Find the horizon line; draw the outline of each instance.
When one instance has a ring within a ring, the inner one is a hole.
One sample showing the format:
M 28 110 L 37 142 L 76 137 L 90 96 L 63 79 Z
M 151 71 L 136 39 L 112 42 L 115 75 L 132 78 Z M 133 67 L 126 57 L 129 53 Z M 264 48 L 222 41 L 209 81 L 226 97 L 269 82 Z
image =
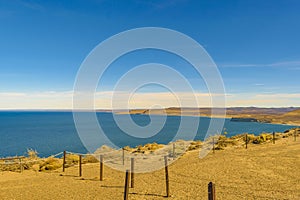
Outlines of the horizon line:
M 220 107 L 178 107 L 170 106 L 172 107 L 154 108 L 155 109 L 147 108 L 129 108 L 131 109 L 125 108 L 120 108 L 114 109 L 106 108 L 86 109 L 71 109 L 67 108 L 63 109 L 49 108 L 45 109 L 41 108 L 17 108 L 13 109 L 9 108 L 10 109 L 0 108 L 0 111 L 110 111 L 129 110 L 157 110 L 174 108 L 179 109 L 210 109 L 212 108 L 217 109 L 221 109 L 240 108 L 250 108 L 269 109 L 289 108 L 291 108 L 300 109 L 300 106 L 280 106 L 276 107 L 272 106 L 271 107 L 261 106 L 238 106 Z

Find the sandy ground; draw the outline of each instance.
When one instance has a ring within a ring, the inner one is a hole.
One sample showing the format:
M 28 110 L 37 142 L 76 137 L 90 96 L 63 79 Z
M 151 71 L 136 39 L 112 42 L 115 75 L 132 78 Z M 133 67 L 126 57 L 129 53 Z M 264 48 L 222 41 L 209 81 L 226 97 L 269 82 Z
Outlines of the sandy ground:
M 199 151 L 193 151 L 189 152 L 180 158 L 169 167 L 170 183 L 170 188 L 171 196 L 167 199 L 207 199 L 207 184 L 211 181 L 215 183 L 216 187 L 216 199 L 300 199 L 300 137 L 295 143 L 292 137 L 278 140 L 275 144 L 249 145 L 248 149 L 241 147 L 232 147 L 224 150 L 211 153 L 203 159 L 198 158 Z M 99 164 L 83 164 L 83 176 L 78 178 L 78 166 L 67 168 L 63 174 L 61 169 L 56 171 L 48 172 L 36 172 L 32 170 L 27 170 L 22 173 L 14 172 L 0 172 L 0 199 L 95 199 L 123 199 L 124 183 L 125 173 L 113 170 L 106 166 L 104 170 L 104 181 L 99 182 Z M 129 199 L 166 199 L 164 169 L 155 172 L 135 175 L 135 187 L 130 189 Z

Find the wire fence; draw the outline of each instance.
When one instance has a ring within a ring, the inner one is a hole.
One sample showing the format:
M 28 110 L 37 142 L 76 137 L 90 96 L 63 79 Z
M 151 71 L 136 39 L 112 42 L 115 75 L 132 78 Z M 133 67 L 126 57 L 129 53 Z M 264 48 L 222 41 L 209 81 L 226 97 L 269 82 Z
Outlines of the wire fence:
M 290 193 L 290 196 L 287 196 L 287 199 L 293 198 L 297 199 L 299 193 L 295 192 L 296 189 L 300 189 L 300 179 L 296 179 L 291 175 L 284 174 L 286 177 L 290 176 L 291 180 L 297 184 L 294 189 L 280 189 L 279 186 L 274 189 L 270 190 L 267 183 L 266 183 L 260 187 L 258 192 L 251 193 L 251 189 L 256 188 L 256 182 L 233 181 L 229 179 L 225 181 L 216 180 L 216 176 L 213 175 L 210 177 L 201 176 L 201 180 L 194 178 L 187 179 L 187 174 L 174 171 L 169 172 L 165 174 L 171 173 L 170 179 L 166 174 L 165 182 L 172 187 L 172 184 L 183 185 L 181 186 L 192 185 L 203 188 L 203 183 L 210 183 L 213 179 L 215 180 L 214 185 L 215 189 L 212 191 L 216 192 L 216 196 L 231 197 L 237 199 L 277 199 L 283 193 Z M 49 156 L 49 158 L 58 158 L 63 159 L 63 166 L 65 165 L 67 154 L 75 155 L 80 157 L 78 162 L 80 171 L 79 172 L 79 176 L 81 176 L 82 167 L 81 166 L 82 162 L 81 157 L 85 157 L 92 156 L 98 159 L 98 162 L 109 166 L 109 164 L 124 165 L 128 162 L 131 167 L 133 162 L 138 162 L 138 160 L 131 161 L 133 157 L 135 160 L 137 154 L 126 150 L 123 148 L 115 150 L 109 149 L 104 151 L 100 151 L 93 153 L 80 153 L 69 151 L 60 152 L 56 154 Z M 257 155 L 253 154 L 249 155 L 246 151 L 240 152 L 231 151 L 229 156 L 238 157 L 243 157 L 249 159 L 254 159 L 264 161 L 267 155 L 269 160 L 273 159 L 281 161 L 285 159 L 295 161 L 299 160 L 299 154 L 295 154 L 295 156 L 280 154 Z M 186 143 L 176 143 L 174 144 L 170 144 L 162 151 L 158 154 L 152 156 L 160 157 L 162 163 L 166 157 L 168 162 L 172 162 L 175 157 L 184 153 L 188 146 Z M 37 163 L 47 160 L 47 158 L 26 159 L 25 157 L 17 157 L 13 158 L 6 158 L 0 159 L 0 166 L 5 165 L 21 165 L 21 172 L 23 167 L 28 164 Z M 277 179 L 272 183 L 279 185 L 284 185 L 286 180 Z M 245 134 L 245 144 L 240 144 L 240 147 L 246 148 L 246 143 L 248 143 L 247 137 Z M 278 170 L 276 165 L 269 169 L 274 172 Z M 200 148 L 206 145 L 202 143 L 200 147 L 199 144 L 194 144 Z M 140 154 L 142 159 L 146 159 L 146 155 Z M 213 148 L 217 147 L 219 141 L 217 140 Z M 213 140 L 208 140 L 206 144 L 211 144 Z M 156 179 L 164 179 L 158 175 L 157 175 Z M 239 192 L 242 190 L 249 191 L 249 193 L 243 192 Z M 170 191 L 166 189 L 167 197 Z M 273 143 L 274 138 L 268 141 Z M 211 191 L 207 191 L 208 197 Z M 103 176 L 98 179 L 103 180 Z M 272 134 L 273 138 L 276 134 Z M 101 174 L 103 175 L 103 168 Z M 217 197 L 212 196 L 213 199 Z M 251 148 L 248 145 L 247 148 Z M 200 190 L 204 192 L 204 189 Z
M 269 189 L 267 184 L 261 186 L 258 192 L 250 192 L 255 188 L 257 183 L 255 182 L 230 181 L 230 179 L 225 181 L 226 183 L 219 181 L 214 182 L 216 189 L 216 196 L 226 197 L 230 198 L 231 197 L 235 199 L 282 199 L 282 193 L 290 193 L 290 197 L 288 194 L 286 199 L 296 199 L 297 197 L 296 189 L 281 189 L 278 187 L 274 189 Z M 192 185 L 198 187 L 203 187 L 203 183 L 209 183 L 211 180 L 211 178 L 206 177 L 201 177 L 201 180 L 195 178 L 193 179 L 187 179 L 187 173 L 179 173 L 175 171 L 171 171 L 171 177 L 168 181 L 170 185 L 175 184 L 184 186 L 188 185 Z M 244 153 L 235 153 L 231 151 L 231 156 L 238 157 L 245 157 L 251 159 L 266 160 L 266 155 L 248 155 L 246 150 Z M 296 161 L 298 159 L 297 155 L 293 156 L 287 155 L 281 155 L 275 154 L 273 155 L 267 155 L 268 159 L 280 159 L 278 160 L 287 159 Z M 112 162 L 117 160 L 119 164 L 121 164 L 120 160 L 122 159 L 121 156 L 119 158 L 107 160 L 104 160 L 104 163 Z M 283 185 L 287 182 L 284 180 L 274 180 L 273 184 Z M 155 179 L 164 179 L 160 176 L 156 175 Z M 172 160 L 172 156 L 168 154 L 168 160 Z M 276 165 L 274 168 L 268 170 L 272 170 L 276 172 Z M 244 193 L 239 192 L 242 190 L 248 191 L 248 193 L 242 192 Z M 95 156 L 98 156 L 102 154 L 92 154 Z M 89 155 L 88 153 L 83 155 Z M 216 180 L 216 177 L 212 178 Z M 295 180 L 295 181 L 297 185 L 297 180 Z M 73 152 L 67 152 L 70 153 L 75 153 Z M 208 193 L 209 196 L 209 190 Z

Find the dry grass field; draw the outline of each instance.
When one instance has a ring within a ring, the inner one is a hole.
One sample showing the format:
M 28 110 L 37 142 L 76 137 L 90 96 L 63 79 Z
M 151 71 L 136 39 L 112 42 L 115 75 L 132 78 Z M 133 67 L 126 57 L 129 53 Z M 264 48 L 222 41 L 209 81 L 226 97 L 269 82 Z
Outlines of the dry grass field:
M 249 144 L 247 149 L 242 145 L 229 146 L 214 153 L 210 152 L 207 156 L 202 159 L 198 157 L 200 151 L 196 150 L 189 151 L 175 162 L 169 166 L 170 192 L 172 196 L 167 199 L 207 199 L 207 186 L 210 181 L 214 182 L 216 187 L 216 195 L 217 199 L 231 200 L 236 199 L 300 199 L 300 136 L 295 142 L 293 137 L 287 137 L 277 140 L 274 145 L 269 141 L 259 144 Z M 7 171 L 0 171 L 0 199 L 103 199 L 123 199 L 125 173 L 114 170 L 104 165 L 104 180 L 99 182 L 99 163 L 87 163 L 83 165 L 82 177 L 78 177 L 78 165 L 70 165 L 63 174 L 61 167 L 55 170 L 41 170 L 41 172 L 35 167 L 23 171 L 23 173 Z M 135 187 L 129 189 L 129 199 L 166 199 L 164 168 L 155 172 L 139 174 L 135 174 Z M 74 157 L 72 162 L 76 162 Z

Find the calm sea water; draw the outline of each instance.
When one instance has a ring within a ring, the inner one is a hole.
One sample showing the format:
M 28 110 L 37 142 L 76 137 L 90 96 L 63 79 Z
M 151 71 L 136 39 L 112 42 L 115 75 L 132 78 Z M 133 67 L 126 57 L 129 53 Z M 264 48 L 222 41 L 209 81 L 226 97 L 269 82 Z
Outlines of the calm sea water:
M 71 112 L 16 112 L 0 112 L 0 157 L 20 155 L 24 155 L 28 149 L 33 149 L 38 151 L 39 155 L 43 157 L 55 154 L 64 150 L 83 153 L 88 152 L 82 143 L 77 133 Z M 151 142 L 163 143 L 165 144 L 169 143 L 171 139 L 177 131 L 180 123 L 181 117 L 177 116 L 169 116 L 163 129 L 156 135 L 146 139 L 133 137 L 126 134 L 119 128 L 115 122 L 111 113 L 97 113 L 98 121 L 108 138 L 114 142 L 114 144 L 120 147 L 128 145 L 134 146 Z M 282 132 L 294 126 L 267 124 L 252 122 L 232 122 L 226 118 L 224 127 L 230 136 L 247 132 L 257 134 L 264 132 Z M 195 140 L 203 140 L 205 134 L 208 128 L 210 118 L 201 117 L 199 126 Z M 145 126 L 151 121 L 148 115 L 132 115 L 133 120 L 140 126 Z M 103 145 L 103 141 L 95 136 L 94 150 Z M 190 134 L 187 129 L 186 133 L 181 135 L 179 139 L 188 139 Z M 89 130 L 95 132 L 98 130 Z

